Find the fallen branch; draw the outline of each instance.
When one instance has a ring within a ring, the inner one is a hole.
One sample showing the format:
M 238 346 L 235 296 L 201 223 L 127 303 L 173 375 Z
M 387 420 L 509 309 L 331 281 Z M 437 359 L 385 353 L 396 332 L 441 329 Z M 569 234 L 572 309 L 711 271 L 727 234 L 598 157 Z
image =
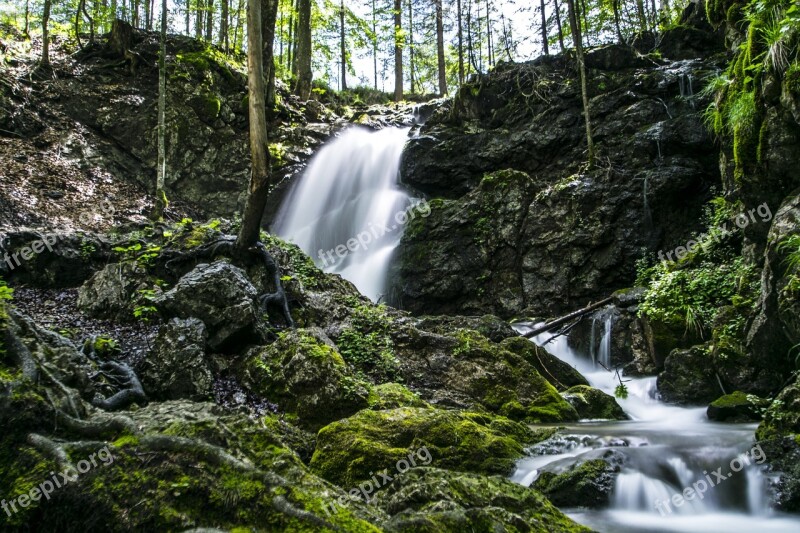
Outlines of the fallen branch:
M 613 301 L 613 297 L 609 297 L 602 300 L 554 320 L 521 335 L 526 338 L 530 338 L 542 333 L 550 330 L 575 318 L 580 317 L 588 313 Z

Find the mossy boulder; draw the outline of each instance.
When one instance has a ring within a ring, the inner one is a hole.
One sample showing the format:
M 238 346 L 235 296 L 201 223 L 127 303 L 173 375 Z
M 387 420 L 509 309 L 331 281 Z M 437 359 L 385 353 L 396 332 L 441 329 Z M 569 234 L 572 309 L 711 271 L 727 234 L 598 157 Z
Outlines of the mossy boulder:
M 705 345 L 698 345 L 687 349 L 676 349 L 671 352 L 664 364 L 664 370 L 657 378 L 658 389 L 665 401 L 683 405 L 698 405 L 707 404 L 723 394 L 713 367 L 709 347 Z
M 756 439 L 762 440 L 800 434 L 800 384 L 796 381 L 781 391 L 764 413 L 764 418 L 756 432 Z
M 601 459 L 593 459 L 574 464 L 562 473 L 543 472 L 534 483 L 533 488 L 542 492 L 555 505 L 569 507 L 583 506 L 588 507 L 602 507 L 608 505 L 613 488 L 616 475 L 620 469 L 618 462 Z
M 522 456 L 525 445 L 542 438 L 526 426 L 501 417 L 449 410 L 405 407 L 382 411 L 364 410 L 347 419 L 332 423 L 318 432 L 316 449 L 310 464 L 312 470 L 330 481 L 345 487 L 351 487 L 381 471 L 402 473 L 412 467 L 430 465 L 448 469 L 506 475 L 512 471 L 516 459 Z M 423 448 L 427 450 L 429 460 L 415 459 L 417 452 Z
M 297 417 L 298 423 L 309 429 L 317 429 L 332 421 L 346 417 L 368 406 L 371 385 L 350 373 L 344 360 L 332 342 L 317 328 L 284 331 L 273 344 L 252 349 L 244 356 L 244 364 L 237 368 L 241 381 L 249 390 L 278 405 L 280 409 Z
M 582 419 L 596 419 L 627 420 L 628 416 L 626 414 L 613 397 L 598 389 L 585 385 L 578 385 L 567 390 L 563 395 L 567 400 L 576 410 Z
M 478 531 L 538 532 L 545 533 L 581 532 L 590 530 L 572 521 L 539 493 L 497 476 L 484 476 L 470 473 L 456 472 L 428 467 L 414 468 L 396 479 L 376 496 L 377 504 L 394 516 L 384 527 L 385 531 L 391 532 L 428 533 Z
M 373 387 L 372 393 L 368 399 L 369 407 L 374 410 L 384 410 L 402 407 L 431 407 L 428 403 L 424 401 L 402 384 L 394 383 L 386 383 Z
M 545 349 L 522 337 L 517 336 L 505 340 L 501 343 L 504 348 L 516 354 L 521 356 L 558 390 L 563 391 L 571 387 L 589 384 L 585 377 L 572 366 L 549 353 Z
M 719 397 L 708 406 L 707 415 L 710 420 L 734 422 L 742 422 L 757 421 L 762 419 L 762 410 L 770 404 L 770 401 L 739 391 Z

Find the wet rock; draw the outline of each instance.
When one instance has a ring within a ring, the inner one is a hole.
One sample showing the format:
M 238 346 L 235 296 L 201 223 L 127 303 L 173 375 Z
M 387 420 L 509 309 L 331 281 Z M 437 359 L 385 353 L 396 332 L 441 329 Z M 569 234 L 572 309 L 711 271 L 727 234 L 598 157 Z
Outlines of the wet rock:
M 328 425 L 318 432 L 317 446 L 310 465 L 311 469 L 328 480 L 346 487 L 371 478 L 376 472 L 387 471 L 391 476 L 396 471 L 402 473 L 415 466 L 433 466 L 447 469 L 506 475 L 513 470 L 515 460 L 523 454 L 523 446 L 546 437 L 535 433 L 526 426 L 501 417 L 449 410 L 406 407 L 382 411 L 364 410 L 349 418 Z
M 707 345 L 699 345 L 686 349 L 676 349 L 666 359 L 663 372 L 659 374 L 657 382 L 658 389 L 664 401 L 684 405 L 694 405 L 707 404 L 725 392 L 720 389 L 717 375 L 711 363 L 711 357 Z
M 384 383 L 374 387 L 372 391 L 373 393 L 368 400 L 370 408 L 374 410 L 382 410 L 393 409 L 401 407 L 431 407 L 428 403 L 422 400 L 414 393 L 401 384 L 395 383 Z
M 135 261 L 120 263 L 114 263 L 107 265 L 95 274 L 80 287 L 78 294 L 77 307 L 93 317 L 108 318 L 114 318 L 120 320 L 130 320 L 133 316 L 132 298 L 145 279 L 145 273 Z
M 206 326 L 209 336 L 208 343 L 211 348 L 217 350 L 231 342 L 241 342 L 250 338 L 256 325 L 258 308 L 256 301 L 258 292 L 241 269 L 225 262 L 219 261 L 211 264 L 200 264 L 180 279 L 172 289 L 154 299 L 154 303 L 161 313 L 168 317 L 188 318 L 193 317 L 200 319 Z
M 592 419 L 625 420 L 629 418 L 613 397 L 598 389 L 584 385 L 579 385 L 570 388 L 563 395 L 567 400 L 576 410 L 582 419 Z
M 780 511 L 796 513 L 800 511 L 800 438 L 796 435 L 781 437 L 773 437 L 766 440 L 761 440 L 758 444 L 767 460 L 767 469 L 774 477 L 771 483 L 771 489 L 773 490 L 776 509 Z
M 707 416 L 709 420 L 735 422 L 744 422 L 757 421 L 762 419 L 762 415 L 761 411 L 767 407 L 770 403 L 769 401 L 740 391 L 737 391 L 730 394 L 722 396 L 710 403 L 707 410 Z
M 800 383 L 794 381 L 780 392 L 764 413 L 763 419 L 756 432 L 756 438 L 762 440 L 784 436 L 800 434 Z
M 552 472 L 543 472 L 534 483 L 533 488 L 542 492 L 554 505 L 568 507 L 604 507 L 609 504 L 616 476 L 620 469 L 621 462 L 617 452 L 609 451 L 606 459 L 595 459 L 573 464 L 565 471 L 557 474 Z
M 518 337 L 508 339 L 502 343 L 505 348 L 512 352 L 521 356 L 558 390 L 563 391 L 571 387 L 589 384 L 585 377 L 569 364 L 552 355 L 543 348 L 524 338 Z
M 201 401 L 209 399 L 212 393 L 213 377 L 210 365 L 206 356 L 207 331 L 203 322 L 195 318 L 183 319 L 173 318 L 160 329 L 154 348 L 143 365 L 140 377 L 146 393 L 152 398 L 171 400 L 186 399 Z
M 499 477 L 489 477 L 434 468 L 415 468 L 397 478 L 387 487 L 379 492 L 376 499 L 378 505 L 394 516 L 383 528 L 388 532 L 438 533 L 444 531 L 485 531 L 538 530 L 546 523 L 546 531 L 555 533 L 587 531 L 589 530 L 571 521 L 537 492 L 526 488 Z

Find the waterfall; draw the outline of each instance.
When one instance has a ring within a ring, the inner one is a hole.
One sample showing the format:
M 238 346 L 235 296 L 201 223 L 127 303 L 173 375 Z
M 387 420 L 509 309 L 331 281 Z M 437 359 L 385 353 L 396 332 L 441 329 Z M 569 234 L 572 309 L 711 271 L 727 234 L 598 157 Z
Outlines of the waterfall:
M 300 179 L 296 182 L 279 209 L 273 229 L 277 235 L 296 244 L 314 259 L 315 263 L 326 272 L 338 273 L 355 284 L 362 293 L 377 302 L 384 292 L 388 262 L 401 237 L 405 214 L 412 205 L 412 198 L 400 188 L 398 181 L 399 164 L 408 133 L 408 128 L 387 128 L 376 132 L 356 127 L 344 131 L 339 138 L 327 144 L 317 153 Z
M 590 355 L 593 365 L 599 364 L 606 368 L 611 368 L 611 348 L 613 317 L 613 313 L 609 313 L 603 316 L 604 311 L 593 316 L 590 334 Z M 603 332 L 600 337 L 599 346 L 596 341 L 596 336 L 597 324 L 602 320 L 603 328 Z

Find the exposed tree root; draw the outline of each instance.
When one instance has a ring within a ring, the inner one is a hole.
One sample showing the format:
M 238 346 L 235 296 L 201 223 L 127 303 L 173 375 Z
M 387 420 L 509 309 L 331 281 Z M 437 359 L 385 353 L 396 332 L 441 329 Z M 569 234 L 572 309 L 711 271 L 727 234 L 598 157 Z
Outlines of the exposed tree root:
M 107 411 L 111 411 L 120 410 L 128 407 L 134 403 L 146 403 L 147 399 L 141 383 L 132 368 L 126 364 L 114 361 L 108 361 L 101 364 L 101 374 L 113 382 L 120 386 L 121 390 L 112 396 L 106 399 L 95 398 L 92 402 L 92 404 Z

